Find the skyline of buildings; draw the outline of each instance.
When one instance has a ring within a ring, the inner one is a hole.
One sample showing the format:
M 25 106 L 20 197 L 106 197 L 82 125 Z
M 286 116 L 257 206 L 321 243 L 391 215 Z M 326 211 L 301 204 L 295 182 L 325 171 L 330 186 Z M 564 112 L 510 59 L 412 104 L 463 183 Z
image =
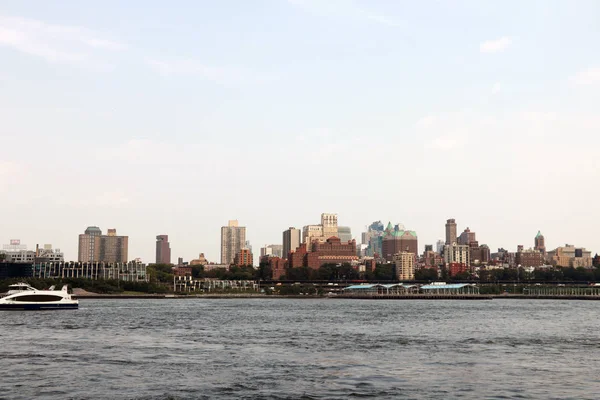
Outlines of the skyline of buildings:
M 393 262 L 395 253 L 406 252 L 413 254 L 416 268 L 444 263 L 448 265 L 457 264 L 473 266 L 503 263 L 502 265 L 535 267 L 549 264 L 562 266 L 587 267 L 592 266 L 592 251 L 573 245 L 567 244 L 546 252 L 545 238 L 539 230 L 533 239 L 533 247 L 518 245 L 516 251 L 509 251 L 502 248 L 492 254 L 488 246 L 478 242 L 476 233 L 468 227 L 459 236 L 456 220 L 452 218 L 445 221 L 446 242 L 457 236 L 456 245 L 441 245 L 445 241 L 437 240 L 435 251 L 432 244 L 422 245 L 423 253 L 419 247 L 416 232 L 405 230 L 403 224 L 389 222 L 384 230 L 381 221 L 373 222 L 360 236 L 369 243 L 358 244 L 354 241 L 356 259 L 377 256 L 381 258 L 381 262 Z M 202 252 L 198 259 L 180 258 L 179 264 L 224 266 L 241 262 L 255 261 L 264 256 L 278 257 L 287 260 L 290 251 L 298 251 L 299 246 L 295 246 L 300 240 L 300 229 L 290 228 L 283 232 L 281 244 L 264 245 L 259 254 L 253 254 L 249 241 L 245 240 L 246 227 L 239 227 L 237 220 L 230 220 L 227 227 L 222 227 L 222 242 L 225 250 L 238 248 L 237 252 L 233 253 L 233 260 L 218 263 L 208 261 Z M 78 262 L 128 262 L 128 236 L 117 236 L 116 229 L 108 229 L 106 236 L 97 226 L 89 226 L 84 233 L 79 235 Z M 36 246 L 36 250 L 23 251 L 23 246 L 5 244 L 2 252 L 17 262 L 29 262 L 42 259 L 48 262 L 65 261 L 64 254 L 50 245 Z M 328 243 L 322 232 L 337 232 L 340 237 L 344 232 L 344 226 L 338 226 L 338 214 L 322 213 L 321 224 L 311 226 L 321 229 L 321 236 L 307 235 L 306 239 L 323 244 Z M 168 235 L 156 235 L 156 262 L 170 264 L 170 245 Z M 305 249 L 299 251 L 313 252 L 313 244 L 306 243 Z M 336 236 L 331 236 L 339 240 L 340 245 L 346 245 L 350 242 Z M 284 251 L 284 246 L 289 248 L 288 255 Z M 240 249 L 248 249 L 243 255 Z M 376 250 L 373 254 L 369 254 L 369 250 Z M 226 253 L 220 256 L 229 257 Z M 345 259 L 345 254 L 339 259 Z

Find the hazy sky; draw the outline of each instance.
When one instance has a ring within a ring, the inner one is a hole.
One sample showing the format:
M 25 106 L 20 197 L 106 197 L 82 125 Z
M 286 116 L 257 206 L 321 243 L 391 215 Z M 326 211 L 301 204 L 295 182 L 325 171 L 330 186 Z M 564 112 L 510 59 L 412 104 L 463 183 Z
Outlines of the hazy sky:
M 321 212 L 338 212 L 340 225 L 349 225 L 359 241 L 363 227 L 375 220 L 399 222 L 418 233 L 420 247 L 444 237 L 445 219 L 456 218 L 459 232 L 468 226 L 493 250 L 501 246 L 514 251 L 518 243 L 530 247 L 539 228 L 545 236 L 548 248 L 569 243 L 600 252 L 600 154 L 600 3 L 596 1 L 397 1 L 393 0 L 135 1 L 0 1 L 0 244 L 18 237 L 30 247 L 49 242 L 65 251 L 66 259 L 76 259 L 78 234 L 91 224 L 129 236 L 129 257 L 154 262 L 155 235 L 169 234 L 173 256 L 190 260 L 203 251 L 210 261 L 220 260 L 220 227 L 235 218 L 245 227 L 256 257 L 262 244 L 281 243 L 283 229 L 319 222 Z

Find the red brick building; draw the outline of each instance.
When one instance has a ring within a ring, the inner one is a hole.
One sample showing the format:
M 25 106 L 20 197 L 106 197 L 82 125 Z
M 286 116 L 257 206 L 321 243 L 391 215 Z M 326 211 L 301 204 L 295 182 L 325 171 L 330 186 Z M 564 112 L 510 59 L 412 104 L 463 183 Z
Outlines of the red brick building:
M 283 276 L 284 276 L 286 272 L 287 262 L 286 260 L 279 257 L 271 257 L 268 259 L 268 263 L 271 268 L 272 272 L 272 279 L 274 280 L 278 280 Z
M 455 276 L 463 272 L 469 272 L 470 270 L 468 265 L 461 263 L 450 263 L 448 266 L 450 277 Z
M 340 239 L 336 237 L 331 237 L 323 243 L 315 241 L 311 244 L 310 252 L 307 251 L 306 244 L 302 244 L 295 252 L 291 252 L 288 257 L 289 267 L 294 268 L 305 266 L 313 269 L 317 269 L 325 264 L 334 263 L 349 263 L 358 260 L 356 249 L 356 244 L 355 239 L 346 243 L 342 243 Z
M 190 266 L 180 266 L 176 267 L 173 267 L 172 270 L 174 275 L 177 276 L 192 276 L 192 267 Z
M 245 266 L 249 265 L 252 266 L 253 264 L 253 257 L 252 253 L 249 249 L 245 248 L 242 248 L 235 256 L 234 260 L 234 264 L 237 266 Z

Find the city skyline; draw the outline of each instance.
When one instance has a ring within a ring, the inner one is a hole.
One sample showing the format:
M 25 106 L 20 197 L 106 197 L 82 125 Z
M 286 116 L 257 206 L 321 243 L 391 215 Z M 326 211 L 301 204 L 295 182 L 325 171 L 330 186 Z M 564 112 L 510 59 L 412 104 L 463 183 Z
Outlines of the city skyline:
M 524 250 L 535 249 L 537 239 L 541 235 L 546 250 L 552 250 L 568 244 L 587 249 L 593 255 L 600 252 L 598 248 L 591 248 L 580 242 L 566 240 L 560 241 L 551 240 L 548 242 L 546 235 L 542 235 L 542 230 L 537 229 L 534 235 L 530 235 L 530 240 L 521 242 L 511 246 L 504 244 L 490 245 L 485 241 L 477 241 L 481 244 L 488 245 L 492 253 L 498 249 L 503 248 L 509 251 L 516 251 L 518 246 L 523 246 Z M 153 255 L 147 259 L 129 250 L 129 261 L 137 258 L 141 258 L 142 262 L 149 264 L 155 263 L 156 258 L 157 240 L 159 236 L 169 237 L 169 235 L 154 235 L 152 245 Z M 63 247 L 53 241 L 51 245 L 46 244 L 52 240 L 33 242 L 29 243 L 19 238 L 12 237 L 5 240 L 0 239 L 0 243 L 9 243 L 9 241 L 18 240 L 22 247 L 27 247 L 28 250 L 34 249 L 36 245 L 43 243 L 47 246 L 53 246 L 63 249 Z M 419 239 L 416 256 L 421 256 L 426 249 L 426 246 L 435 246 L 437 241 L 433 242 L 421 242 Z M 186 256 L 175 255 L 169 251 L 170 255 L 173 254 L 173 258 L 182 257 L 184 261 L 188 262 L 196 258 L 198 253 L 206 253 L 202 250 L 198 250 L 195 255 Z M 214 257 L 211 255 L 206 257 L 207 261 L 218 264 L 222 261 L 220 251 Z M 457 231 L 463 233 L 471 227 L 462 225 L 459 220 L 452 218 L 456 223 Z M 75 251 L 76 256 L 70 257 L 69 252 L 61 251 L 65 254 L 64 261 L 78 261 L 78 250 Z M 252 250 L 258 252 L 254 255 L 255 265 L 262 254 L 260 254 L 261 249 Z M 357 246 L 361 243 L 361 236 L 362 232 L 355 235 Z M 445 227 L 448 219 L 442 220 L 442 230 L 445 234 Z M 235 220 L 229 220 L 227 225 L 231 224 L 235 227 L 238 222 Z M 244 248 L 246 242 L 252 242 L 245 239 L 244 244 L 240 244 L 238 248 Z M 82 234 L 78 234 L 80 238 L 75 248 L 78 249 Z M 485 228 L 477 231 L 478 237 L 480 232 L 487 232 Z M 132 242 L 131 237 L 128 237 L 128 248 Z M 244 237 L 246 237 L 246 226 L 240 228 L 244 230 Z M 274 245 L 281 246 L 283 243 L 273 242 Z M 363 232 L 369 226 L 364 224 Z M 235 257 L 235 251 L 232 251 L 231 257 Z M 94 228 L 98 229 L 96 226 L 91 226 L 86 229 Z M 173 245 L 172 241 L 169 240 L 168 245 Z M 221 227 L 221 232 L 227 227 Z M 473 235 L 475 230 L 469 230 Z M 114 229 L 108 229 L 113 232 L 114 235 Z M 220 242 L 221 233 L 218 236 Z M 444 238 L 438 240 L 444 241 Z M 387 222 L 391 223 L 392 219 Z M 550 242 L 550 246 L 546 245 Z M 175 264 L 174 260 L 170 260 Z
M 444 221 L 455 217 L 459 234 L 469 226 L 483 245 L 513 249 L 520 244 L 530 247 L 532 233 L 544 232 L 547 250 L 569 242 L 599 252 L 600 236 L 594 231 L 600 210 L 595 204 L 600 176 L 598 98 L 600 81 L 600 57 L 592 51 L 600 41 L 599 2 L 439 2 L 268 0 L 253 2 L 178 2 L 176 7 L 144 2 L 36 2 L 5 0 L 0 7 L 0 113 L 3 152 L 0 161 L 0 194 L 4 211 L 0 233 L 2 244 L 16 237 L 29 245 L 52 243 L 70 259 L 77 258 L 77 236 L 88 226 L 112 227 L 129 236 L 129 257 L 153 261 L 155 235 L 169 234 L 173 258 L 195 259 L 201 251 L 210 261 L 219 261 L 219 227 L 234 217 L 248 227 L 248 239 L 255 247 L 280 242 L 283 230 L 315 223 L 322 212 L 335 212 L 357 240 L 366 225 L 375 220 L 399 222 L 418 233 L 420 246 L 445 240 Z M 286 198 L 267 192 L 276 187 Z

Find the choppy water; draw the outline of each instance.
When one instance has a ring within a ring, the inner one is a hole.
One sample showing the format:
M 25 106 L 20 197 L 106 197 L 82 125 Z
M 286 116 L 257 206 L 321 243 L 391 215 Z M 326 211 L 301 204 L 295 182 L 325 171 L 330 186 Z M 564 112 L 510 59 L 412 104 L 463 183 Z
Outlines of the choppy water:
M 0 398 L 13 399 L 47 398 L 52 399 L 195 399 L 200 398 L 291 399 L 382 398 L 447 399 L 454 398 L 477 399 L 600 399 L 600 324 L 597 317 L 600 302 L 523 300 L 457 301 L 375 301 L 320 299 L 308 300 L 280 299 L 168 299 L 164 300 L 81 300 L 80 310 L 39 312 L 0 312 Z

